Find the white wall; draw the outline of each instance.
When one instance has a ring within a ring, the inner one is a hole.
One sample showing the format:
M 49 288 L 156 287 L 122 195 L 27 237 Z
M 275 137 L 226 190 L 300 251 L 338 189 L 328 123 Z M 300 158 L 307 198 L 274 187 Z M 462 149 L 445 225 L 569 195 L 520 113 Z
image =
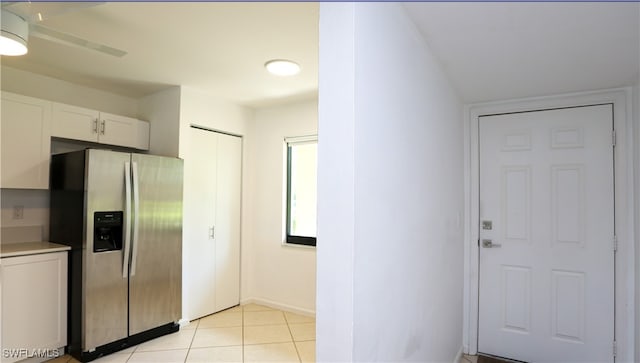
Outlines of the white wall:
M 52 101 L 64 103 L 130 117 L 138 118 L 138 101 L 132 98 L 111 93 L 53 78 L 4 66 L 0 70 L 1 86 L 2 90 Z
M 179 154 L 180 111 L 180 98 L 181 92 L 180 87 L 176 86 L 155 93 L 147 96 L 139 100 L 139 117 L 150 122 L 150 154 L 159 155 L 177 157 Z
M 635 339 L 633 347 L 633 352 L 634 362 L 640 362 L 640 220 L 636 217 L 640 215 L 640 167 L 638 163 L 640 160 L 640 69 L 635 78 L 635 84 L 631 88 L 631 98 L 632 129 L 633 133 L 630 142 L 633 149 L 633 170 L 634 174 L 633 191 L 635 197 L 634 204 L 634 214 L 636 218 L 633 222 L 635 241 L 633 248 L 635 252 L 633 260 L 635 271 L 630 271 L 635 277 L 631 279 L 635 284 L 635 286 L 630 286 L 635 292 L 634 308 L 627 310 L 636 319 L 628 319 L 633 321 L 635 328 L 633 332 Z M 638 17 L 640 17 L 640 8 L 638 8 Z
M 354 303 L 353 299 L 355 226 L 354 177 L 355 155 L 354 144 L 355 122 L 354 106 L 355 96 L 355 57 L 354 53 L 355 3 L 320 3 L 319 38 L 320 55 L 319 64 L 318 176 L 317 277 L 316 320 L 316 360 L 320 362 L 353 362 L 354 320 Z
M 41 237 L 46 240 L 49 234 L 49 194 L 48 190 L 33 190 L 11 189 L 0 189 L 0 204 L 1 208 L 0 217 L 0 227 L 11 227 L 41 226 Z M 14 206 L 23 206 L 23 219 L 14 219 L 13 215 Z M 1 242 L 17 242 L 4 240 Z
M 463 234 L 463 124 L 462 105 L 425 42 L 414 27 L 400 4 L 389 3 L 367 4 L 352 4 L 321 4 L 320 108 L 319 131 L 320 135 L 319 198 L 319 244 L 336 254 L 351 247 L 331 231 L 335 222 L 346 233 L 352 232 L 342 224 L 340 212 L 333 208 L 341 204 L 335 198 L 353 199 L 353 320 L 339 323 L 353 330 L 352 361 L 404 361 L 453 362 L 462 347 Z M 340 297 L 326 292 L 335 284 L 337 290 L 343 289 L 342 283 L 334 278 L 331 254 L 318 250 L 318 334 L 317 357 L 319 361 L 344 360 L 349 356 L 338 357 L 330 350 L 336 347 L 348 353 L 340 336 L 329 335 L 335 325 L 330 306 L 343 303 Z M 345 145 L 330 143 L 341 138 L 333 134 L 349 128 L 335 123 L 352 123 L 353 135 Z M 350 87 L 353 79 L 353 111 L 333 94 Z M 353 55 L 343 67 L 333 61 L 351 44 Z M 341 117 L 333 111 L 334 103 L 348 112 Z M 328 148 L 346 150 L 346 160 Z M 344 183 L 333 190 L 333 177 L 341 178 Z M 348 169 L 346 179 L 336 174 L 335 169 Z M 340 269 L 348 272 L 349 266 L 342 262 Z M 353 172 L 352 192 L 348 192 L 351 176 Z M 348 11 L 348 16 L 340 17 L 339 11 Z M 350 284 L 351 277 L 346 276 L 344 284 Z
M 286 219 L 284 206 L 286 178 L 284 138 L 290 137 L 316 134 L 318 112 L 316 100 L 289 105 L 256 110 L 246 141 L 248 156 L 245 181 L 249 183 L 250 193 L 244 197 L 251 203 L 252 221 L 248 238 L 243 239 L 249 245 L 243 245 L 245 255 L 248 277 L 246 281 L 244 300 L 260 302 L 308 313 L 315 313 L 316 252 L 315 248 L 283 246 L 283 227 Z
M 182 132 L 192 124 L 236 135 L 246 135 L 248 123 L 251 119 L 253 115 L 253 111 L 249 108 L 243 107 L 227 101 L 212 97 L 205 93 L 190 87 L 181 86 L 180 89 L 181 94 L 180 99 L 180 121 L 181 133 L 180 138 L 181 146 L 180 151 L 182 155 L 186 140 L 184 138 L 189 133 Z
M 635 216 L 640 215 L 640 167 L 637 163 L 640 159 L 640 74 L 639 72 L 637 84 L 633 88 L 633 101 L 634 139 L 633 143 L 635 152 L 634 159 L 636 162 L 634 169 L 635 173 L 634 193 L 636 198 L 635 203 Z M 635 279 L 636 283 L 635 290 L 635 362 L 640 362 L 640 285 L 636 282 L 640 281 L 640 222 L 636 217 L 635 226 Z

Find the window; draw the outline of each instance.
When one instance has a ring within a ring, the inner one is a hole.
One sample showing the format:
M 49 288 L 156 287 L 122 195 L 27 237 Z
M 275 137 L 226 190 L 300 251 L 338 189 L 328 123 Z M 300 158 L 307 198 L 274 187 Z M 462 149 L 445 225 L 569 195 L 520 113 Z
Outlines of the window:
M 286 243 L 311 246 L 316 246 L 316 216 L 317 194 L 317 136 L 286 138 L 287 154 L 287 176 Z

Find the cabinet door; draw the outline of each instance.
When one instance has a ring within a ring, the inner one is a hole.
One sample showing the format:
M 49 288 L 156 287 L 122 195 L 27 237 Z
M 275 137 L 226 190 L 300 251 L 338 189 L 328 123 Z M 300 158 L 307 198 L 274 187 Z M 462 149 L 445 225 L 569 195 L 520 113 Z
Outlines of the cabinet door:
M 138 120 L 133 118 L 117 115 L 102 112 L 100 113 L 99 132 L 99 142 L 106 144 L 134 148 L 138 145 Z
M 52 136 L 56 137 L 93 142 L 98 142 L 98 126 L 99 112 L 94 110 L 84 108 L 75 106 L 57 103 L 53 103 Z
M 36 349 L 55 349 L 66 346 L 67 339 L 67 252 L 59 252 L 27 256 L 3 258 L 0 266 L 2 286 L 2 349 L 26 349 L 29 353 Z M 27 358 L 23 356 L 10 361 Z
M 50 146 L 51 124 L 51 102 L 23 96 L 2 92 L 0 136 L 0 155 L 1 168 L 0 187 L 5 188 L 32 189 L 48 189 L 49 179 Z

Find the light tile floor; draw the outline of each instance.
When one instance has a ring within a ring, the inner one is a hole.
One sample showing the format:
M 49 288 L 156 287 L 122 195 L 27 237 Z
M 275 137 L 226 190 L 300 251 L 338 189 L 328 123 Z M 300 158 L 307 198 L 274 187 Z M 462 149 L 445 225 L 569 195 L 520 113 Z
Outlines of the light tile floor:
M 192 322 L 175 333 L 158 338 L 93 361 L 99 363 L 150 362 L 158 363 L 189 362 L 276 362 L 284 363 L 295 362 L 315 362 L 315 318 L 278 310 L 255 304 L 248 304 L 217 313 Z M 48 363 L 75 363 L 78 361 L 68 355 L 48 361 Z

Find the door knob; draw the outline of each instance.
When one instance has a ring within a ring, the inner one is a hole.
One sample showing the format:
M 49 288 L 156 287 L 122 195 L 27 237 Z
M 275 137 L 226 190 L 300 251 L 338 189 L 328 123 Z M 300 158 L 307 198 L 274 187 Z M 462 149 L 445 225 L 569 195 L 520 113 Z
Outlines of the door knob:
M 501 244 L 495 244 L 489 239 L 483 239 L 482 242 L 482 247 L 485 248 L 497 248 L 501 247 Z

